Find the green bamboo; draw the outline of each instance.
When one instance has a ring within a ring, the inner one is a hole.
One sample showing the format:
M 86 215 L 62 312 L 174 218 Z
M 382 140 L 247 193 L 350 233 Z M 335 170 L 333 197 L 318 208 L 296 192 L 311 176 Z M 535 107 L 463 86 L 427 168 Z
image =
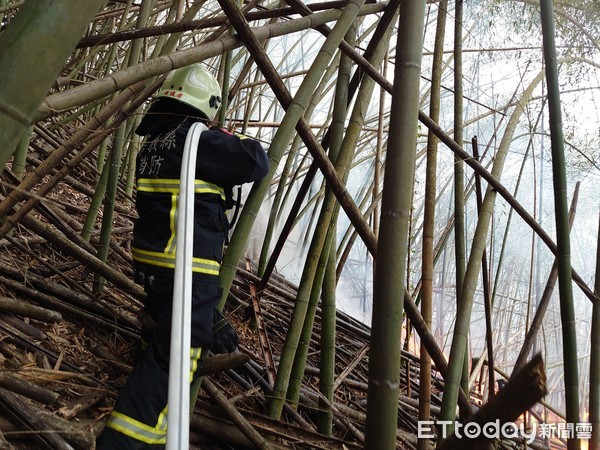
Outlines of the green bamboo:
M 97 162 L 96 164 L 98 172 L 101 173 L 103 172 L 106 159 L 108 144 L 108 139 L 105 139 L 100 145 L 98 151 L 98 155 L 96 160 Z
M 333 240 L 328 259 L 323 282 L 321 313 L 321 334 L 319 343 L 320 347 L 319 378 L 319 389 L 323 397 L 320 397 L 319 406 L 316 422 L 318 431 L 327 436 L 331 436 L 333 427 L 333 414 L 331 408 L 334 393 L 333 389 L 335 374 L 335 360 L 336 350 L 335 346 L 336 326 L 336 270 L 335 247 L 334 249 L 335 240 Z M 335 237 L 336 230 L 333 231 Z
M 589 406 L 590 422 L 592 425 L 592 435 L 589 445 L 590 450 L 600 450 L 600 305 L 597 300 L 592 307 L 592 323 L 590 335 L 591 339 L 590 371 L 589 384 Z M 600 299 L 600 221 L 599 219 L 598 234 L 598 239 L 596 253 L 595 286 L 595 293 Z
M 423 218 L 422 260 L 421 313 L 427 327 L 431 330 L 433 303 L 434 249 L 435 215 L 437 182 L 437 157 L 438 139 L 430 130 L 427 143 L 425 194 L 425 206 Z M 448 0 L 441 0 L 438 6 L 438 10 L 432 67 L 430 105 L 430 118 L 439 123 L 440 111 L 440 96 L 442 72 L 444 38 L 445 32 Z M 421 343 L 420 354 L 419 397 L 419 421 L 430 421 L 431 386 L 431 359 L 423 343 Z M 425 438 L 419 438 L 417 446 L 418 450 L 427 450 L 429 446 L 429 440 Z
M 231 50 L 229 50 L 224 53 L 222 61 L 223 67 L 222 90 L 221 99 L 222 97 L 222 102 L 221 107 L 218 113 L 218 126 L 223 127 L 227 110 L 229 106 L 229 95 L 231 74 L 232 60 L 233 55 Z M 230 25 L 229 30 L 229 34 L 234 34 L 234 29 Z
M 312 155 L 318 162 L 320 169 L 335 193 L 343 209 L 359 232 L 360 236 L 371 254 L 375 256 L 377 252 L 376 241 L 371 229 L 349 195 L 317 140 L 311 132 L 306 121 L 300 118 L 297 128 Z M 240 37 L 250 51 L 281 104 L 287 108 L 292 103 L 292 98 L 276 72 L 272 64 L 263 52 L 257 37 L 252 33 L 240 12 L 228 2 L 224 0 L 220 3 L 235 27 Z M 438 369 L 442 374 L 446 374 L 446 361 L 430 332 L 422 324 L 422 319 L 419 312 L 406 290 L 404 301 L 407 309 L 407 313 L 422 339 L 426 341 L 429 352 Z M 434 123 L 425 115 L 419 112 L 419 118 L 431 128 L 435 130 L 436 134 L 456 152 L 462 156 L 464 151 L 456 146 L 454 142 Z M 486 171 L 478 163 L 470 162 L 472 166 L 476 167 L 497 190 L 502 191 L 502 186 Z M 380 24 L 394 17 L 399 2 L 393 1 L 387 8 L 381 19 Z M 378 80 L 382 77 L 375 69 L 369 70 L 370 65 L 366 64 L 355 54 L 351 52 L 351 57 L 357 58 L 373 78 Z M 466 397 L 463 392 L 459 398 L 461 405 L 461 410 L 470 411 L 470 406 Z M 386 79 L 385 86 L 392 85 Z M 235 265 L 231 270 L 235 273 Z
M 119 126 L 114 134 L 105 193 L 103 204 L 103 213 L 98 248 L 98 257 L 102 262 L 106 262 L 108 258 L 114 213 L 114 207 L 122 160 L 122 156 L 128 124 L 125 120 Z M 137 17 L 136 26 L 139 28 L 146 25 L 151 11 L 154 0 L 143 0 Z M 129 66 L 136 64 L 139 60 L 142 48 L 142 39 L 136 39 L 131 42 L 127 64 Z M 104 279 L 98 274 L 94 280 L 94 285 L 93 289 L 95 294 L 102 292 L 104 285 Z
M 0 236 L 5 234 L 15 223 L 36 205 L 40 197 L 45 195 L 76 166 L 113 131 L 109 120 L 126 102 L 130 101 L 133 95 L 141 90 L 141 85 L 135 89 L 128 88 L 102 110 L 100 114 L 94 117 L 83 127 L 78 130 L 58 148 L 51 153 L 35 170 L 27 175 L 15 190 L 9 193 L 0 203 L 0 216 L 7 216 L 11 210 L 23 197 L 23 193 L 30 190 L 38 184 L 44 176 L 49 174 L 58 167 L 62 166 L 54 176 L 41 185 L 36 192 L 37 196 L 28 199 L 10 218 L 10 222 L 0 226 Z M 87 146 L 81 150 L 66 162 L 63 161 L 70 153 L 88 140 L 90 140 Z M 123 119 L 121 112 L 112 124 L 116 127 Z M 97 133 L 90 139 L 93 130 Z M 135 102 L 139 106 L 139 97 Z M 99 129 L 103 126 L 108 126 L 104 129 Z
M 103 68 L 104 72 L 104 76 L 110 74 L 114 69 L 113 65 L 116 57 L 119 46 L 116 42 L 110 46 L 110 49 L 107 54 L 102 63 Z M 132 1 L 127 1 L 124 8 L 118 25 L 118 29 L 122 31 L 127 28 L 126 22 L 129 15 L 130 10 Z M 133 26 L 133 23 L 130 24 Z
M 124 160 L 125 164 L 121 164 L 119 170 L 121 174 L 121 178 L 125 180 L 125 192 L 127 197 L 131 197 L 135 182 L 135 168 L 137 151 L 141 138 L 134 132 L 141 119 L 139 116 L 134 116 L 127 119 L 126 123 L 123 124 L 126 136 L 131 136 L 124 143 L 128 143 Z M 135 24 L 136 28 L 141 28 L 149 25 L 150 17 L 154 4 L 154 0 L 145 0 L 140 7 Z M 142 52 L 143 39 L 133 39 L 129 48 L 128 65 L 136 64 L 145 57 Z M 126 200 L 126 204 L 130 204 L 130 200 Z
M 389 23 L 393 22 L 393 16 L 397 8 L 397 3 L 395 0 L 387 9 L 379 22 L 371 40 L 365 52 L 365 57 L 358 57 L 358 59 L 363 58 L 362 62 L 370 67 L 368 60 L 371 56 L 378 43 L 381 42 L 383 34 L 386 32 Z M 366 231 L 366 223 L 363 218 L 359 219 L 357 218 L 359 213 L 357 209 L 354 209 L 344 197 L 346 197 L 338 192 L 338 195 L 343 199 L 339 202 L 346 205 L 345 209 L 352 221 L 353 216 L 355 219 L 354 224 L 357 229 L 363 231 L 362 235 L 365 240 L 370 251 L 374 253 L 374 236 L 371 230 Z M 309 143 L 312 139 L 301 120 L 300 126 L 299 130 L 303 140 L 308 141 L 310 150 L 313 144 Z M 362 71 L 358 71 L 353 78 L 351 82 L 351 91 L 354 92 L 362 76 Z M 353 57 L 352 54 L 356 55 L 350 44 L 342 43 L 342 49 Z M 308 188 L 307 181 L 312 170 L 316 170 L 314 164 L 313 164 L 307 173 L 307 178 L 305 180 L 301 189 Z M 228 273 L 227 278 L 227 286 L 229 286 L 233 277 L 234 270 L 226 269 Z M 296 199 L 294 208 L 300 209 L 297 205 L 302 200 L 299 194 Z M 298 9 L 303 13 L 307 12 L 298 5 Z M 281 237 L 277 245 L 277 246 L 282 245 Z M 326 30 L 319 28 L 324 34 L 327 34 Z M 267 268 L 267 272 L 272 264 L 271 260 Z M 222 268 L 221 273 L 223 279 L 224 270 Z M 284 230 L 281 234 L 282 236 L 286 235 Z M 312 150 L 313 156 L 316 150 Z M 278 251 L 276 246 L 274 253 Z M 288 226 L 287 222 L 283 229 Z M 325 142 L 322 146 L 326 146 Z M 302 159 L 306 158 L 306 154 Z M 317 165 L 320 165 L 317 160 Z M 298 2 L 294 2 L 295 5 Z M 263 275 L 263 281 L 265 278 Z M 286 100 L 287 102 L 291 100 Z
M 65 61 L 92 18 L 105 0 L 92 0 L 85 2 L 74 0 L 41 0 L 24 4 L 0 37 L 0 67 L 8 67 L 12 69 L 0 71 L 0 121 L 3 125 L 0 129 L 0 170 L 2 170 L 29 126 L 41 102 L 50 88 Z
M 81 235 L 88 243 L 90 239 L 95 226 L 96 220 L 103 200 L 106 192 L 110 165 L 103 163 L 101 172 L 95 187 L 94 194 L 92 197 L 84 222 Z M 104 145 L 108 140 L 107 138 L 102 145 Z
M 376 149 L 373 163 L 374 167 L 372 193 L 372 202 L 376 205 L 373 211 L 372 216 L 373 230 L 376 237 L 378 236 L 379 222 L 379 203 L 377 199 L 379 195 L 381 174 L 381 165 L 384 142 L 384 124 L 386 105 L 385 106 L 386 92 L 384 88 L 380 86 L 380 104 L 378 116 Z M 389 49 L 385 56 L 382 70 L 384 75 L 387 76 L 389 59 Z M 375 269 L 376 262 L 373 261 L 373 272 Z
M 337 285 L 336 272 L 336 256 L 337 226 L 336 221 L 332 219 L 331 230 L 332 235 L 328 258 L 324 276 L 322 293 L 321 316 L 320 356 L 319 367 L 320 371 L 319 382 L 319 389 L 322 395 L 319 399 L 319 408 L 316 421 L 318 432 L 331 437 L 333 429 L 333 413 L 331 407 L 334 396 L 335 363 L 336 349 L 335 345 L 336 327 L 336 289 Z M 349 95 L 348 91 L 351 68 L 351 62 L 347 57 L 341 57 L 339 71 L 336 86 L 336 94 L 332 122 L 332 128 L 344 129 L 346 105 Z M 340 146 L 336 142 L 337 136 L 341 137 L 341 132 L 332 131 L 331 150 Z M 346 41 L 352 46 L 356 35 L 355 31 L 347 34 Z
M 539 331 L 543 323 L 543 320 L 551 299 L 558 275 L 558 260 L 555 258 L 542 294 L 539 300 L 535 314 L 532 320 L 524 340 L 523 344 L 515 362 L 513 373 L 517 371 L 525 365 L 530 352 L 533 347 Z M 569 226 L 572 227 L 575 217 L 576 209 L 579 193 L 579 184 L 577 182 L 573 195 L 569 212 Z
M 269 415 L 274 418 L 279 418 L 281 414 L 286 395 L 294 404 L 299 396 L 299 383 L 290 384 L 293 379 L 302 379 L 304 369 L 305 357 L 299 354 L 294 373 L 294 363 L 309 305 L 309 300 L 319 259 L 322 252 L 333 211 L 333 201 L 328 201 L 323 204 L 317 228 L 314 234 L 303 270 L 295 304 L 278 368 L 272 399 L 269 405 Z M 298 91 L 292 103 L 288 108 L 283 122 L 290 116 L 291 125 L 295 126 L 302 112 L 305 108 L 305 104 L 312 96 L 318 82 L 332 58 L 337 47 L 351 26 L 365 0 L 353 0 L 347 4 L 342 15 L 329 34 Z M 315 80 L 311 80 L 313 73 L 319 77 Z M 316 301 L 317 296 L 312 298 Z M 336 160 L 336 170 L 338 169 Z
M 270 245 L 277 221 L 285 203 L 285 199 L 288 194 L 292 192 L 294 182 L 297 178 L 298 170 L 287 185 L 285 181 L 288 178 L 296 157 L 301 141 L 300 137 L 296 136 L 288 153 L 284 167 L 280 175 L 280 180 L 273 201 L 263 243 L 258 266 L 258 275 L 262 277 L 266 267 L 269 250 Z M 311 101 L 305 112 L 304 117 L 308 119 L 311 117 L 314 110 L 324 94 L 325 82 L 330 79 L 339 64 L 330 64 L 324 76 L 322 81 L 316 89 Z M 288 187 L 287 192 L 285 190 L 286 184 Z
M 497 191 L 489 185 L 486 192 L 477 224 L 465 273 L 464 281 L 460 295 L 460 302 L 455 324 L 449 360 L 448 372 L 445 378 L 445 383 L 440 420 L 453 421 L 455 417 L 454 413 L 459 389 L 463 375 L 463 371 L 473 302 L 481 265 L 481 258 L 486 245 L 487 235 Z M 496 179 L 500 180 L 506 157 L 517 125 L 526 105 L 530 99 L 534 90 L 543 78 L 543 72 L 540 72 L 522 94 L 520 99 L 510 118 L 499 145 L 494 161 L 491 173 Z
M 493 314 L 493 308 L 490 290 L 490 283 L 489 276 L 487 251 L 485 248 L 482 255 L 482 264 L 481 268 L 482 274 L 483 296 L 485 321 L 485 336 L 487 352 L 488 372 L 488 402 L 495 394 L 495 357 L 493 349 L 493 328 L 492 324 Z M 479 175 L 475 174 L 476 206 L 477 214 L 479 214 L 482 200 L 482 192 L 481 181 Z M 475 159 L 480 160 L 477 137 L 472 137 L 473 156 Z M 469 384 L 467 384 L 467 391 L 469 388 Z
M 455 156 L 454 175 L 454 198 L 455 230 L 454 234 L 455 244 L 456 299 L 457 311 L 461 309 L 461 293 L 465 275 L 466 253 L 465 220 L 464 177 L 465 177 L 463 161 Z M 458 146 L 463 147 L 463 97 L 462 74 L 462 48 L 463 40 L 462 36 L 463 28 L 462 20 L 463 16 L 463 0 L 456 0 L 455 13 L 454 46 L 454 139 Z M 465 347 L 464 365 L 463 363 L 461 386 L 468 393 L 468 377 L 469 373 L 467 351 Z
M 141 143 L 141 137 L 134 132 L 141 121 L 141 117 L 137 117 L 133 119 L 127 153 L 127 158 L 125 182 L 125 193 L 127 197 L 132 197 L 135 183 L 135 178 L 136 160 L 139 147 Z
M 407 253 L 408 218 L 411 209 L 415 163 L 415 147 L 417 135 L 417 115 L 419 107 L 419 88 L 424 24 L 425 0 L 401 2 L 397 39 L 395 72 L 392 99 L 389 137 L 384 180 L 378 248 L 377 270 L 375 274 L 371 339 L 369 366 L 369 379 L 365 449 L 396 449 L 396 438 L 399 386 L 401 332 L 403 317 L 403 296 Z
M 329 257 L 329 252 L 334 242 L 338 209 L 333 192 L 327 189 L 307 259 L 317 261 L 316 273 L 311 280 L 303 275 L 302 279 L 308 284 L 304 287 L 301 282 L 299 289 L 296 303 L 300 297 L 300 292 L 304 293 L 310 291 L 302 332 L 295 353 L 287 393 L 287 397 L 291 404 L 295 405 L 298 401 L 310 342 L 318 300 Z M 346 119 L 349 90 L 349 79 L 351 62 L 347 56 L 343 56 L 340 70 L 344 70 L 345 76 L 338 77 L 334 102 L 334 114 L 332 118 L 330 153 L 330 157 L 335 163 L 336 171 L 344 181 L 348 176 L 351 160 L 355 153 L 356 145 L 370 101 L 374 87 L 373 81 L 364 77 L 354 108 L 345 137 L 343 132 Z M 373 63 L 378 65 L 385 52 L 380 48 L 374 55 Z M 355 36 L 357 27 L 353 26 L 348 31 L 349 35 Z M 355 37 L 348 40 L 351 44 L 355 42 Z
M 160 55 L 165 55 L 170 53 L 175 47 L 180 38 L 182 33 L 176 33 L 172 35 L 163 35 L 159 36 L 154 49 L 149 59 L 152 59 Z M 172 1 L 164 23 L 169 24 L 176 22 L 177 10 L 178 10 L 176 1 Z M 198 2 L 195 2 L 194 6 L 192 6 L 193 9 Z
M 244 214 L 240 217 L 220 270 L 219 284 L 223 289 L 224 293 L 219 306 L 224 305 L 228 290 L 231 285 L 240 257 L 245 248 L 246 242 L 256 215 L 270 186 L 271 181 L 276 171 L 283 154 L 293 135 L 296 124 L 301 117 L 305 107 L 317 85 L 324 68 L 320 69 L 316 66 L 315 70 L 310 70 L 305 78 L 294 99 L 287 107 L 286 113 L 269 147 L 270 173 L 259 182 L 254 184 L 244 207 Z M 224 0 L 220 2 L 224 9 L 229 5 Z M 253 56 L 257 62 L 261 61 L 254 53 Z M 281 395 L 282 399 L 287 389 L 283 389 Z M 342 40 L 343 34 L 336 41 Z M 271 64 L 266 60 L 263 64 Z M 258 40 L 258 36 L 253 37 Z
M 566 164 L 565 159 L 564 142 L 556 50 L 554 38 L 554 23 L 553 4 L 552 0 L 540 0 L 543 41 L 548 98 L 549 119 L 551 139 L 552 161 L 556 229 L 557 236 L 560 306 L 563 343 L 564 377 L 567 423 L 579 424 L 579 389 L 577 337 L 572 288 L 572 276 L 570 252 L 570 238 L 568 205 L 566 192 L 567 184 L 565 169 Z M 567 449 L 572 450 L 580 449 L 580 441 L 575 437 L 567 440 Z
M 107 165 L 107 179 L 103 203 L 103 212 L 100 236 L 98 246 L 98 259 L 106 264 L 110 247 L 110 240 L 112 232 L 112 225 L 114 214 L 114 208 L 120 164 L 125 134 L 125 123 L 122 123 L 117 129 L 113 137 L 113 142 L 110 157 L 110 161 Z M 93 290 L 96 295 L 103 291 L 104 281 L 101 275 L 97 274 L 95 278 Z
M 13 173 L 17 179 L 21 180 L 25 169 L 25 165 L 28 151 L 29 144 L 33 133 L 34 126 L 30 125 L 20 141 L 16 151 L 14 154 L 12 162 L 11 169 Z
M 48 132 L 55 132 L 60 129 L 68 123 L 78 120 L 82 120 L 88 116 L 92 116 L 96 114 L 101 110 L 102 106 L 105 102 L 105 99 L 100 99 L 92 102 L 84 106 L 83 106 L 73 113 L 63 116 L 59 116 L 54 123 L 47 127 Z
M 53 94 L 45 98 L 37 112 L 32 113 L 36 121 L 45 119 L 60 112 L 112 94 L 129 86 L 175 69 L 219 55 L 226 50 L 239 47 L 243 45 L 237 37 L 227 36 L 190 48 L 163 55 L 113 73 L 111 75 L 59 93 Z M 338 10 L 329 10 L 322 13 L 315 13 L 310 16 L 255 28 L 254 32 L 257 38 L 276 37 L 315 27 L 339 18 L 342 13 Z M 366 5 L 361 11 L 361 15 L 373 14 L 379 12 L 385 7 L 384 3 Z M 67 1 L 74 2 L 74 0 L 62 0 Z

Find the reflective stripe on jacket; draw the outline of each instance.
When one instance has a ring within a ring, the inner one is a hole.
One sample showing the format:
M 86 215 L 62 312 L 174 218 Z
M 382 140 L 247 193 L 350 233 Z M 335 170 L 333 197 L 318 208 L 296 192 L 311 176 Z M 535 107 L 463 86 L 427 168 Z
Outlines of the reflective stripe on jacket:
M 268 160 L 262 146 L 252 138 L 243 139 L 214 128 L 202 133 L 197 150 L 194 215 L 194 233 L 193 248 L 193 271 L 218 276 L 225 240 L 229 227 L 225 212 L 232 203 L 231 194 L 233 186 L 256 180 L 265 176 L 268 170 Z M 136 167 L 137 183 L 136 206 L 139 217 L 135 222 L 132 249 L 133 257 L 136 262 L 169 269 L 174 268 L 176 235 L 176 211 L 179 194 L 179 182 L 183 150 L 187 133 L 193 121 L 184 119 L 176 128 L 163 130 L 156 136 L 149 136 L 138 155 Z

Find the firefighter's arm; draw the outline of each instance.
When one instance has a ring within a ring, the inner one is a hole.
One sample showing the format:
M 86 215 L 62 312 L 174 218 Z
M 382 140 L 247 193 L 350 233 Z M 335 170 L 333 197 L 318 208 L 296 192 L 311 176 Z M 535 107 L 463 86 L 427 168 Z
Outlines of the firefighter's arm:
M 204 179 L 218 184 L 231 186 L 259 180 L 267 174 L 269 169 L 269 163 L 267 155 L 261 144 L 257 140 L 243 136 L 238 136 L 230 134 L 218 129 L 210 129 L 202 134 L 199 146 L 198 163 L 198 174 Z

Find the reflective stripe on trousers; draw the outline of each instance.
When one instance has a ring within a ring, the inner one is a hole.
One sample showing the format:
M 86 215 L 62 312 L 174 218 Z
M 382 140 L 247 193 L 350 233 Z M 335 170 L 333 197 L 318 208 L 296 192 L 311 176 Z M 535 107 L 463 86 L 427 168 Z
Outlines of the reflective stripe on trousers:
M 158 408 L 153 412 L 146 410 L 140 411 L 141 407 L 137 403 L 142 400 L 138 395 L 136 405 L 123 401 L 115 407 L 98 442 L 97 450 L 139 450 L 166 443 L 167 422 L 168 408 L 165 401 L 162 408 Z M 132 387 L 141 395 L 145 393 L 150 396 L 158 390 L 164 390 L 160 396 L 166 398 L 167 387 L 164 382 L 168 377 L 163 378 L 158 376 L 159 386 L 145 386 L 149 390 L 143 389 L 141 385 Z M 191 348 L 190 383 L 195 378 L 202 352 L 200 347 Z M 131 416 L 138 413 L 147 417 L 154 416 L 153 426 Z M 137 381 L 137 377 L 133 376 L 131 380 Z M 146 384 L 142 378 L 142 384 Z
M 146 250 L 136 248 L 132 248 L 132 256 L 135 261 L 142 263 L 165 268 L 175 268 L 175 253 L 163 253 Z M 192 272 L 201 273 L 218 276 L 220 268 L 220 262 L 208 259 L 194 257 L 192 260 Z

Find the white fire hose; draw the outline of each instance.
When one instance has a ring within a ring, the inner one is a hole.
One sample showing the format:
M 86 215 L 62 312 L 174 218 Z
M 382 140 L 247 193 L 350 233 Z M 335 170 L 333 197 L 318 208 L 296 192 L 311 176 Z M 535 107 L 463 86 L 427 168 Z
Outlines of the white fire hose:
M 173 307 L 172 311 L 169 376 L 166 450 L 183 450 L 189 448 L 190 382 L 191 317 L 192 269 L 194 226 L 194 197 L 196 158 L 200 134 L 208 128 L 198 121 L 192 125 L 187 135 L 183 153 L 180 180 L 180 188 L 176 211 L 176 253 L 174 277 Z

